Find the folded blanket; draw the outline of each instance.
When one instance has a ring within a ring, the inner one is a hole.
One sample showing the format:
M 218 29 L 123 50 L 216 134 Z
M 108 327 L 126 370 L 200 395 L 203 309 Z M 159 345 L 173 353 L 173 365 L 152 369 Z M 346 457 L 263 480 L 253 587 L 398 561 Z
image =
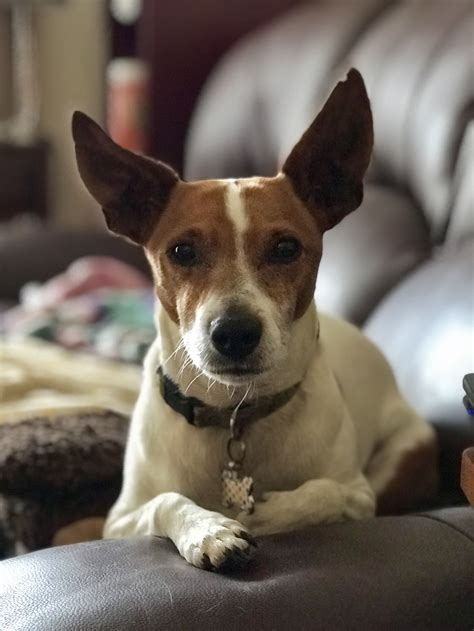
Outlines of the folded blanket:
M 78 352 L 65 350 L 53 344 L 31 338 L 24 339 L 5 339 L 0 341 L 0 423 L 9 422 L 45 415 L 51 416 L 79 411 L 106 409 L 128 416 L 130 415 L 137 397 L 141 380 L 141 367 L 107 360 Z

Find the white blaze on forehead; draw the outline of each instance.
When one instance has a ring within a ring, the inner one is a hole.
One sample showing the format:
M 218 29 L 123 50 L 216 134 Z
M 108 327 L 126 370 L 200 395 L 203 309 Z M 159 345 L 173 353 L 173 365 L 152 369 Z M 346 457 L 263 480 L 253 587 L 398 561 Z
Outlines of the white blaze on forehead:
M 226 213 L 235 228 L 238 238 L 242 236 L 244 232 L 248 229 L 249 221 L 245 206 L 245 202 L 239 181 L 234 180 L 227 182 L 226 189 Z
M 278 364 L 284 356 L 289 333 L 286 332 L 285 315 L 260 285 L 250 260 L 248 260 L 245 247 L 245 236 L 251 225 L 251 216 L 246 205 L 245 193 L 252 187 L 261 185 L 260 180 L 251 178 L 239 180 L 220 180 L 224 192 L 225 204 L 224 213 L 232 225 L 236 253 L 231 277 L 228 285 L 221 286 L 203 294 L 203 300 L 196 310 L 194 321 L 189 330 L 184 332 L 183 336 L 188 354 L 198 368 L 205 371 L 207 365 L 210 373 L 214 370 L 208 361 L 213 352 L 209 331 L 211 322 L 222 315 L 233 303 L 245 308 L 259 318 L 263 326 L 263 336 L 259 347 L 260 359 L 263 366 Z
M 244 180 L 230 180 L 226 182 L 226 214 L 234 227 L 236 248 L 237 253 L 236 262 L 240 277 L 239 285 L 234 285 L 232 299 L 239 299 L 254 309 L 257 308 L 264 321 L 268 330 L 276 329 L 274 322 L 278 316 L 276 307 L 268 296 L 262 290 L 257 281 L 246 257 L 244 246 L 244 235 L 250 224 L 250 218 L 245 205 L 245 190 L 260 183 L 257 179 L 249 178 Z M 278 336 L 278 331 L 273 330 L 274 334 Z

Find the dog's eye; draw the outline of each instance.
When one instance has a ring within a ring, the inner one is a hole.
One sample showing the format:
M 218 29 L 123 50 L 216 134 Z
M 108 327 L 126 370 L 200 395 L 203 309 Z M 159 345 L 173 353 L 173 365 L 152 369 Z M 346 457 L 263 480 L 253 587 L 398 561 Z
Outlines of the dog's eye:
M 168 255 L 172 261 L 182 266 L 191 266 L 199 264 L 199 259 L 198 254 L 196 249 L 193 244 L 187 243 L 178 243 L 168 250 Z
M 300 242 L 294 238 L 283 238 L 273 245 L 268 256 L 270 263 L 285 264 L 293 262 L 300 256 L 302 249 Z

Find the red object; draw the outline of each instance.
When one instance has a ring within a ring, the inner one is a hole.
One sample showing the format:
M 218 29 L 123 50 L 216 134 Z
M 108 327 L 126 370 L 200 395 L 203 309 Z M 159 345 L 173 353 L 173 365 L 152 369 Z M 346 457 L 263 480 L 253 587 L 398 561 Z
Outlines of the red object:
M 461 476 L 461 487 L 465 494 L 471 506 L 474 506 L 474 446 L 465 450 L 462 457 Z
M 110 61 L 107 72 L 107 127 L 112 139 L 124 148 L 140 153 L 147 153 L 149 146 L 149 96 L 150 74 L 148 65 L 144 61 L 134 58 L 118 58 Z

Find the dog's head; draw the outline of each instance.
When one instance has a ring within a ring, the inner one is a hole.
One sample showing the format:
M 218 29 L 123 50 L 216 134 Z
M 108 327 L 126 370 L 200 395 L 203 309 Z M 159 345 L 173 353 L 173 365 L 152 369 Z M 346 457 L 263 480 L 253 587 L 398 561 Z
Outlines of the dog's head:
M 294 148 L 277 177 L 185 182 L 166 164 L 134 154 L 119 147 L 86 115 L 76 112 L 73 121 L 73 133 L 79 170 L 86 187 L 102 207 L 110 230 L 144 247 L 154 274 L 157 295 L 169 316 L 179 327 L 186 349 L 194 364 L 212 378 L 224 383 L 241 384 L 258 378 L 285 364 L 293 327 L 306 311 L 312 301 L 321 254 L 323 233 L 360 205 L 363 195 L 362 181 L 370 160 L 373 142 L 371 109 L 362 78 L 357 71 L 351 69 L 346 80 L 337 85 L 320 113 Z

